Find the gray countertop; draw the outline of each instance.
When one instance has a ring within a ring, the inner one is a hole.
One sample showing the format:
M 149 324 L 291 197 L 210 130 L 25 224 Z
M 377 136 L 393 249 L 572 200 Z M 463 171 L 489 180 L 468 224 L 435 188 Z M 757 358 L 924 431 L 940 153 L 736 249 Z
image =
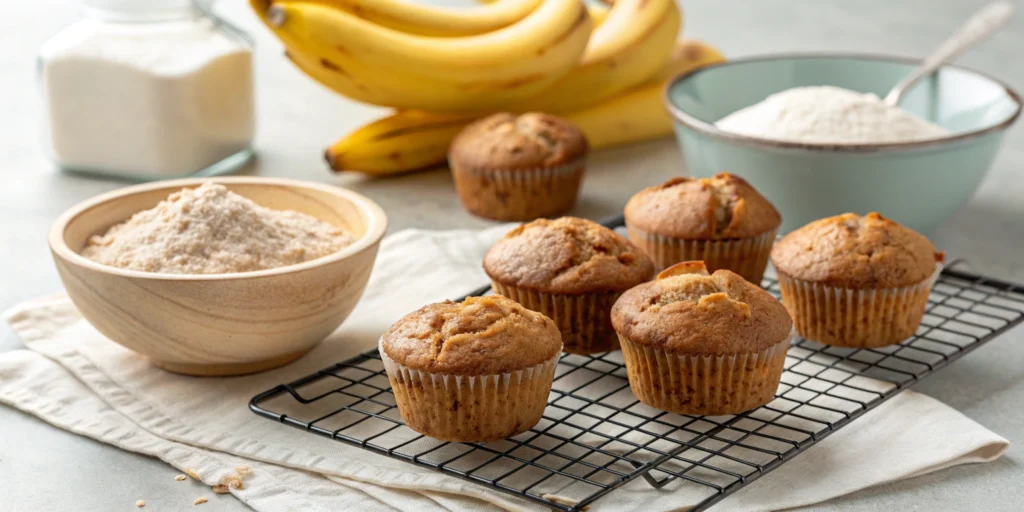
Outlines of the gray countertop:
M 34 53 L 47 38 L 76 18 L 74 0 L 37 0 L 6 3 L 0 26 L 6 35 L 0 52 L 0 150 L 0 253 L 5 270 L 0 280 L 0 311 L 24 300 L 58 291 L 61 287 L 46 247 L 47 227 L 61 211 L 85 198 L 124 185 L 117 182 L 81 178 L 57 173 L 40 150 L 40 109 L 35 88 Z M 383 180 L 330 174 L 321 160 L 322 149 L 336 137 L 384 112 L 335 96 L 299 74 L 281 56 L 280 48 L 249 14 L 246 1 L 221 1 L 224 14 L 257 37 L 259 134 L 255 144 L 260 156 L 247 172 L 312 180 L 350 187 L 377 200 L 390 213 L 392 231 L 408 227 L 475 228 L 490 225 L 461 211 L 445 170 Z M 922 56 L 986 0 L 860 0 L 689 0 L 685 2 L 686 35 L 713 42 L 729 56 L 788 51 L 858 51 Z M 952 406 L 1014 443 L 1004 457 L 990 464 L 960 467 L 863 491 L 816 507 L 821 510 L 1019 510 L 1024 484 L 1024 332 L 1019 328 L 919 384 L 916 388 Z M 148 501 L 147 510 L 189 509 L 201 490 L 197 484 L 173 482 L 175 471 L 159 461 L 121 451 L 57 429 L 15 410 L 0 407 L 0 510 L 130 510 L 138 498 Z M 1018 126 L 1009 132 L 1004 148 L 976 198 L 931 237 L 952 256 L 968 258 L 979 272 L 1024 283 L 1024 178 L 1024 128 Z M 576 214 L 597 219 L 618 212 L 632 191 L 684 171 L 675 143 L 665 140 L 595 154 Z M 983 47 L 969 53 L 960 62 L 1004 79 L 1018 87 L 1024 85 L 1024 65 L 1020 60 L 1024 31 L 1024 20 L 1020 16 Z M 217 496 L 202 510 L 240 510 L 246 507 L 229 496 Z M 22 347 L 5 325 L 0 325 L 0 351 Z

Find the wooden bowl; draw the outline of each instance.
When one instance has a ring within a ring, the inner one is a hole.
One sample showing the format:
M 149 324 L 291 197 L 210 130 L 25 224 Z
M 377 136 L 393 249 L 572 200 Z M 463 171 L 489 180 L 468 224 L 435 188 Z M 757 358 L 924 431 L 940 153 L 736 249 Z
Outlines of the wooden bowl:
M 80 312 L 95 328 L 110 339 L 149 358 L 157 366 L 180 374 L 223 376 L 258 372 L 286 364 L 305 354 L 339 326 L 351 312 L 365 289 L 387 221 L 383 210 L 369 198 L 341 188 L 291 180 L 249 177 L 174 180 L 129 187 L 92 198 L 68 210 L 53 224 L 49 236 L 50 249 L 66 291 Z M 356 236 L 357 241 L 337 253 L 297 265 L 259 271 L 229 274 L 185 275 L 141 272 L 102 265 L 79 255 L 90 237 L 102 233 L 140 211 L 152 208 L 174 191 L 200 184 L 211 180 L 267 208 L 300 211 L 337 226 Z

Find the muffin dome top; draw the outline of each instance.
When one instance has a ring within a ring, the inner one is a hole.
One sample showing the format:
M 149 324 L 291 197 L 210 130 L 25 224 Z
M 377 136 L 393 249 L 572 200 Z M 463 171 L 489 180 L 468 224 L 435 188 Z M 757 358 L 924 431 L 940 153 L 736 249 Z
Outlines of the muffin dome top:
M 497 113 L 470 124 L 459 133 L 449 148 L 449 160 L 464 168 L 486 168 L 490 169 L 525 170 L 554 167 L 573 163 L 586 155 L 588 148 L 587 140 L 579 129 L 569 122 L 554 116 L 542 113 L 528 113 L 517 116 L 509 113 Z
M 560 333 L 552 320 L 542 314 L 528 310 L 514 301 L 500 296 L 470 297 L 460 303 L 449 301 L 427 305 L 407 315 L 391 326 L 381 339 L 381 347 L 385 354 L 397 363 L 415 370 L 458 375 L 489 375 L 513 372 L 546 362 L 560 352 L 562 346 Z
M 621 296 L 612 308 L 612 323 L 617 332 L 637 344 L 659 347 L 671 353 L 684 354 L 734 354 L 763 350 L 784 340 L 791 333 L 792 321 L 784 306 L 766 291 L 728 270 L 719 270 L 710 275 L 702 261 L 680 263 L 663 271 L 656 280 L 632 288 Z
M 607 291 L 622 291 L 650 279 L 654 273 L 654 266 L 649 257 L 624 238 L 613 231 L 589 220 L 572 217 L 564 217 L 554 220 L 540 219 L 520 226 L 512 230 L 489 250 L 484 260 L 485 271 L 494 281 L 547 293 L 574 294 Z
M 744 238 L 760 235 L 778 228 L 781 224 L 781 216 L 771 203 L 740 177 L 727 173 L 721 173 L 711 178 L 673 178 L 660 185 L 643 189 L 630 199 L 625 208 L 625 218 L 630 227 L 654 234 L 689 240 L 710 240 Z
M 771 258 L 776 269 L 793 278 L 829 286 L 866 289 L 896 288 L 918 284 L 932 276 L 936 270 L 936 263 L 943 261 L 943 254 L 938 252 L 927 238 L 912 230 L 872 212 L 863 217 L 850 213 L 818 220 L 788 234 L 773 247 Z

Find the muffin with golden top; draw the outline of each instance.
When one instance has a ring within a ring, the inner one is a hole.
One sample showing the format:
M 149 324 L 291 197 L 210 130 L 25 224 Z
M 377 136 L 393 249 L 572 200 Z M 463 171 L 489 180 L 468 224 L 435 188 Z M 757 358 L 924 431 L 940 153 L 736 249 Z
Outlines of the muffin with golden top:
M 396 322 L 381 338 L 379 350 L 402 417 L 411 429 L 435 439 L 457 442 L 482 442 L 503 439 L 527 431 L 539 421 L 546 405 L 561 347 L 560 332 L 550 319 L 501 296 L 470 297 L 459 303 L 449 301 L 427 305 Z
M 449 164 L 458 194 L 465 209 L 478 216 L 501 221 L 525 221 L 564 214 L 575 205 L 585 169 L 588 143 L 581 131 L 569 122 L 549 114 L 529 113 L 519 115 L 499 113 L 470 124 L 454 139 L 449 150 Z
M 682 261 L 704 261 L 709 270 L 729 269 L 756 284 L 760 283 L 769 258 L 771 248 L 782 222 L 781 216 L 771 203 L 740 177 L 727 173 L 721 173 L 711 178 L 673 178 L 661 185 L 644 189 L 633 196 L 625 206 L 625 217 L 629 239 L 651 257 L 660 270 Z
M 832 345 L 861 348 L 885 346 L 901 342 L 914 334 L 922 320 L 930 291 L 944 258 L 926 237 L 874 212 L 863 216 L 849 213 L 815 221 L 790 233 L 777 243 L 772 253 L 772 261 L 777 271 L 783 300 L 793 317 L 800 335 L 810 340 Z
M 584 354 L 603 352 L 618 349 L 618 342 L 610 321 L 610 309 L 622 292 L 653 277 L 654 267 L 650 259 L 627 240 L 613 231 L 589 220 L 572 217 L 564 217 L 553 220 L 541 219 L 515 228 L 493 246 L 485 256 L 484 269 L 491 279 L 495 291 L 551 318 L 560 329 L 565 352 Z
M 778 387 L 791 337 L 792 322 L 784 306 L 766 291 L 728 270 L 719 270 L 710 275 L 702 262 L 685 262 L 673 266 L 659 274 L 657 280 L 634 287 L 622 295 L 612 308 L 612 321 L 620 339 L 631 389 L 640 401 L 655 408 L 680 414 L 711 415 L 734 414 L 755 408 L 771 401 Z

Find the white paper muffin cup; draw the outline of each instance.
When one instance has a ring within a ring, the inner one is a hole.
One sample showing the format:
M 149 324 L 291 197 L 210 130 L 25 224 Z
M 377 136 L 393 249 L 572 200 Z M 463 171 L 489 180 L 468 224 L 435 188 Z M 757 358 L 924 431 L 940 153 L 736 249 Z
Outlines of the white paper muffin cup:
M 647 232 L 627 224 L 627 230 L 630 241 L 645 251 L 654 262 L 659 271 L 682 261 L 704 261 L 710 273 L 720 269 L 730 269 L 752 283 L 760 284 L 777 234 L 778 228 L 757 236 L 747 238 L 719 240 L 687 240 Z
M 828 286 L 794 278 L 782 272 L 777 272 L 783 302 L 793 319 L 797 332 L 806 339 L 824 344 L 855 348 L 868 348 L 885 346 L 899 343 L 913 335 L 921 322 L 932 286 L 941 272 L 942 266 L 938 264 L 935 273 L 927 279 L 912 286 L 882 289 L 854 289 Z
M 622 292 L 599 292 L 579 294 L 558 294 L 535 291 L 491 281 L 495 292 L 517 302 L 528 309 L 539 312 L 552 319 L 561 332 L 564 352 L 578 354 L 589 354 L 619 350 L 618 338 L 611 323 L 611 308 Z
M 620 334 L 620 338 L 631 390 L 642 403 L 658 409 L 680 414 L 703 415 L 716 415 L 735 414 L 764 405 L 774 398 L 784 369 L 785 357 L 793 337 L 792 331 L 786 338 L 762 350 L 736 354 L 673 354 L 662 348 L 635 343 Z
M 452 161 L 451 168 L 457 192 L 466 210 L 481 217 L 504 221 L 525 221 L 562 214 L 572 209 L 576 202 L 586 165 L 586 158 L 581 158 L 567 164 L 555 167 L 530 169 L 511 169 L 463 168 Z
M 483 442 L 504 439 L 526 431 L 538 423 L 546 406 L 560 352 L 546 362 L 514 372 L 489 375 L 459 375 L 427 372 L 413 369 L 395 362 L 379 346 L 379 351 L 402 417 L 408 426 L 415 431 L 436 439 L 454 442 Z

